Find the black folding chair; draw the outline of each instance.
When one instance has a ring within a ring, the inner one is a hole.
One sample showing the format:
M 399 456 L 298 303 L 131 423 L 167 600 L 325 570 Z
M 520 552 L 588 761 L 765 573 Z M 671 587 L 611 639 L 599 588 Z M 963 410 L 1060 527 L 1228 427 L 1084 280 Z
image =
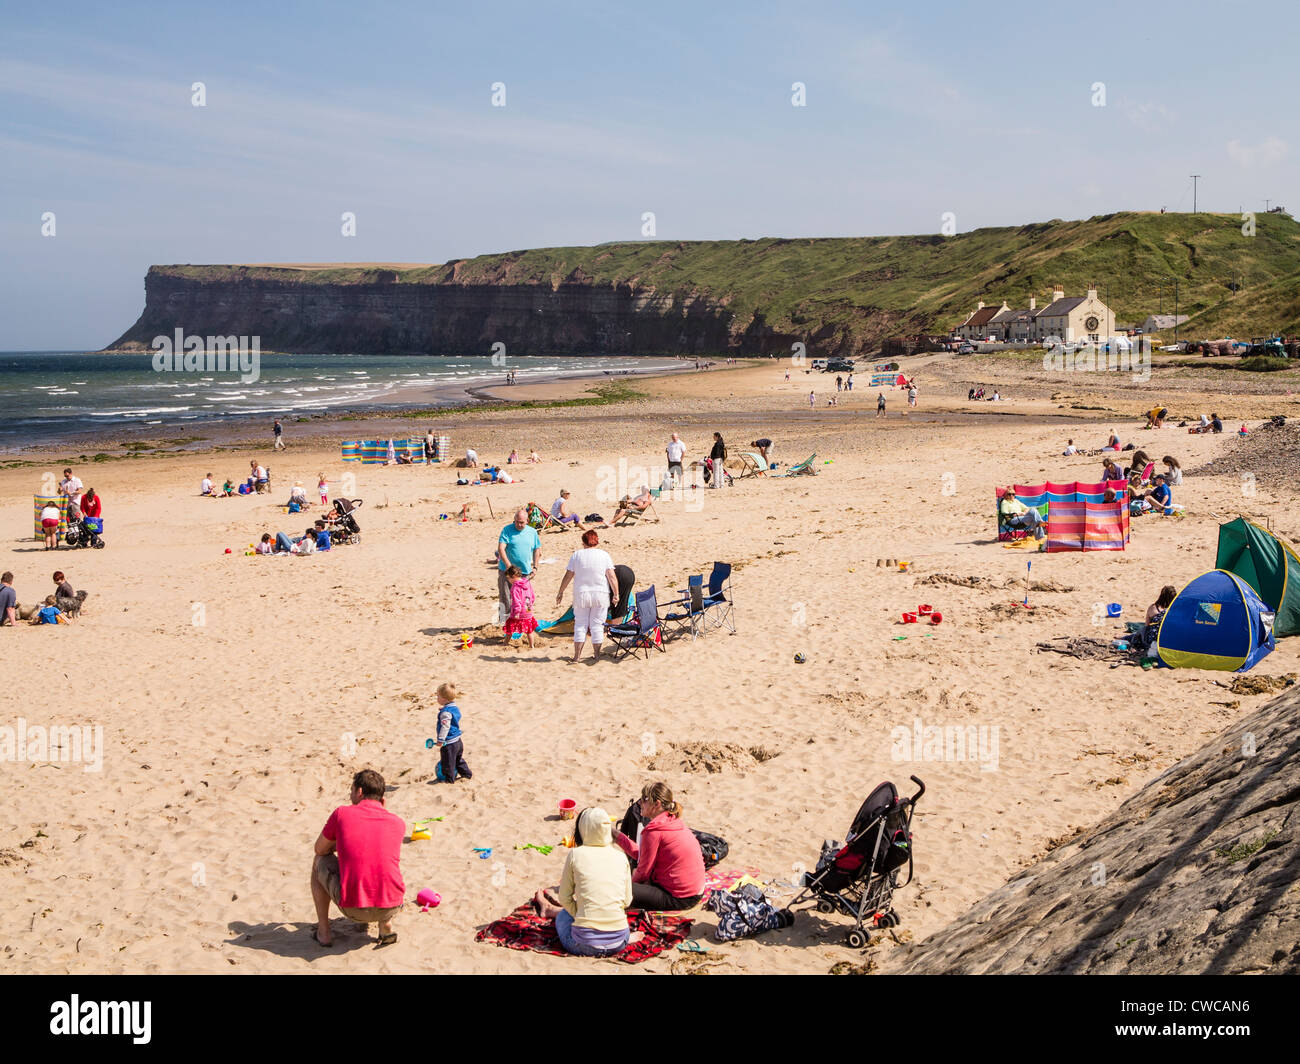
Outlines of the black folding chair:
M 705 627 L 726 627 L 732 634 L 736 633 L 731 585 L 731 577 L 732 567 L 729 563 L 715 562 L 708 583 L 708 590 L 703 600 L 704 623 Z
M 693 642 L 703 630 L 705 613 L 703 579 L 703 575 L 693 575 L 688 578 L 688 587 L 680 593 L 680 598 L 667 604 L 664 608 L 670 611 L 662 616 L 662 621 L 671 626 L 674 634 L 689 630 Z
M 635 623 L 611 625 L 607 627 L 607 632 L 616 649 L 614 656 L 617 661 L 642 649 L 648 659 L 651 646 L 664 653 L 663 635 L 658 616 L 655 589 L 653 585 L 635 595 Z

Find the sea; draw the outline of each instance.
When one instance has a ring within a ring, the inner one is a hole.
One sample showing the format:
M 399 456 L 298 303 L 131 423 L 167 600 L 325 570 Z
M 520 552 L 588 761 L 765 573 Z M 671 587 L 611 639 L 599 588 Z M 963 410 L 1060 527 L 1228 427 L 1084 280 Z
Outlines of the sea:
M 100 436 L 128 426 L 151 426 L 185 435 L 185 430 L 223 423 L 334 412 L 397 412 L 407 409 L 460 405 L 473 400 L 473 388 L 503 384 L 508 370 L 515 370 L 517 384 L 573 377 L 638 374 L 681 365 L 668 358 L 645 356 L 569 356 L 513 358 L 500 367 L 485 356 L 381 356 L 350 354 L 261 354 L 258 379 L 245 384 L 236 366 L 228 372 L 158 372 L 151 353 L 132 354 L 77 351 L 40 352 L 0 352 L 0 451 L 11 452 L 63 439 Z

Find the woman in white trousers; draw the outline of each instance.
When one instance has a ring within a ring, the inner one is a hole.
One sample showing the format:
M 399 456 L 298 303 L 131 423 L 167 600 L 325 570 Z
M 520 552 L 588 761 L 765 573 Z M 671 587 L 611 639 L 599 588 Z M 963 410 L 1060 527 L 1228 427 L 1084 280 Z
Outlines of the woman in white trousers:
M 600 657 L 604 634 L 604 629 L 612 594 L 617 598 L 619 585 L 610 554 L 598 547 L 599 537 L 595 529 L 588 529 L 582 536 L 583 548 L 574 552 L 569 561 L 556 598 L 557 607 L 571 581 L 574 585 L 573 602 L 574 624 L 574 650 L 571 662 L 578 662 L 589 634 L 593 648 L 593 659 Z

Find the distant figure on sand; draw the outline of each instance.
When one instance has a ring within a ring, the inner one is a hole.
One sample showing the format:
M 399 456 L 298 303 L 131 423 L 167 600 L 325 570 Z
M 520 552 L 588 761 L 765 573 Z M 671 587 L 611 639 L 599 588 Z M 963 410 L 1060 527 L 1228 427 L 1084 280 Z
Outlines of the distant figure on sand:
M 886 401 L 882 392 L 878 392 L 877 403 L 877 409 L 876 416 L 879 418 L 885 414 L 886 406 Z
M 273 426 L 274 444 L 273 450 L 279 450 L 284 449 L 285 445 L 283 439 L 283 430 L 280 420 L 276 419 Z
M 809 400 L 810 408 L 815 409 L 816 395 L 815 396 L 815 390 L 809 392 Z
M 403 904 L 405 887 L 400 870 L 401 845 L 406 832 L 404 820 L 384 809 L 386 783 L 378 772 L 368 769 L 357 773 L 352 782 L 350 805 L 338 807 L 332 812 L 315 843 L 311 887 L 318 923 L 311 936 L 323 948 L 333 945 L 328 909 L 332 900 L 345 917 L 362 924 L 378 923 L 378 947 L 390 945 L 398 940 L 391 923 Z
M 678 483 L 684 484 L 683 462 L 686 449 L 678 433 L 673 432 L 666 448 L 666 454 L 668 466 L 668 475 Z
M 1065 451 L 1063 452 L 1063 456 L 1072 456 L 1077 454 L 1078 450 L 1072 439 L 1068 439 Z

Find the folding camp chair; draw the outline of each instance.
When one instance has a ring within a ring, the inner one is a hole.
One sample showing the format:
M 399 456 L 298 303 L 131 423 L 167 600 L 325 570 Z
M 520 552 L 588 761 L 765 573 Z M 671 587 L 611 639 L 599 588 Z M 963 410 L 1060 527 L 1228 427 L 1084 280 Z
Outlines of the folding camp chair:
M 571 524 L 567 525 L 557 520 L 546 510 L 531 501 L 528 505 L 528 523 L 538 531 L 563 531 L 567 529 L 577 527 Z
M 751 452 L 740 452 L 739 456 L 742 466 L 738 475 L 742 479 L 753 476 L 764 476 L 768 474 L 768 468 L 766 463 L 759 454 Z
M 788 477 L 802 475 L 817 475 L 818 470 L 814 467 L 813 463 L 817 457 L 816 452 L 803 461 L 792 466 L 783 473 L 775 474 L 777 476 Z
M 654 585 L 650 585 L 646 590 L 635 593 L 635 623 L 608 625 L 606 632 L 616 648 L 615 660 L 619 660 L 639 650 L 644 650 L 648 659 L 651 646 L 663 652 L 664 648 Z
M 654 501 L 662 495 L 662 489 L 650 489 L 651 502 L 643 510 L 629 509 L 618 521 L 614 522 L 615 526 L 622 526 L 634 523 L 643 518 L 649 518 L 653 514 L 653 520 L 657 522 L 661 520 L 654 508 Z M 623 501 L 631 501 L 629 497 Z M 619 509 L 623 508 L 621 502 Z
M 704 614 L 702 619 L 706 632 L 709 627 L 727 627 L 731 633 L 736 634 L 734 622 L 734 604 L 731 587 L 731 577 L 732 567 L 729 563 L 715 562 L 708 581 L 708 588 L 703 600 Z
M 673 634 L 689 630 L 693 642 L 702 631 L 705 613 L 703 575 L 693 575 L 688 578 L 688 588 L 680 592 L 680 597 L 663 607 L 670 610 L 660 620 L 672 626 Z

